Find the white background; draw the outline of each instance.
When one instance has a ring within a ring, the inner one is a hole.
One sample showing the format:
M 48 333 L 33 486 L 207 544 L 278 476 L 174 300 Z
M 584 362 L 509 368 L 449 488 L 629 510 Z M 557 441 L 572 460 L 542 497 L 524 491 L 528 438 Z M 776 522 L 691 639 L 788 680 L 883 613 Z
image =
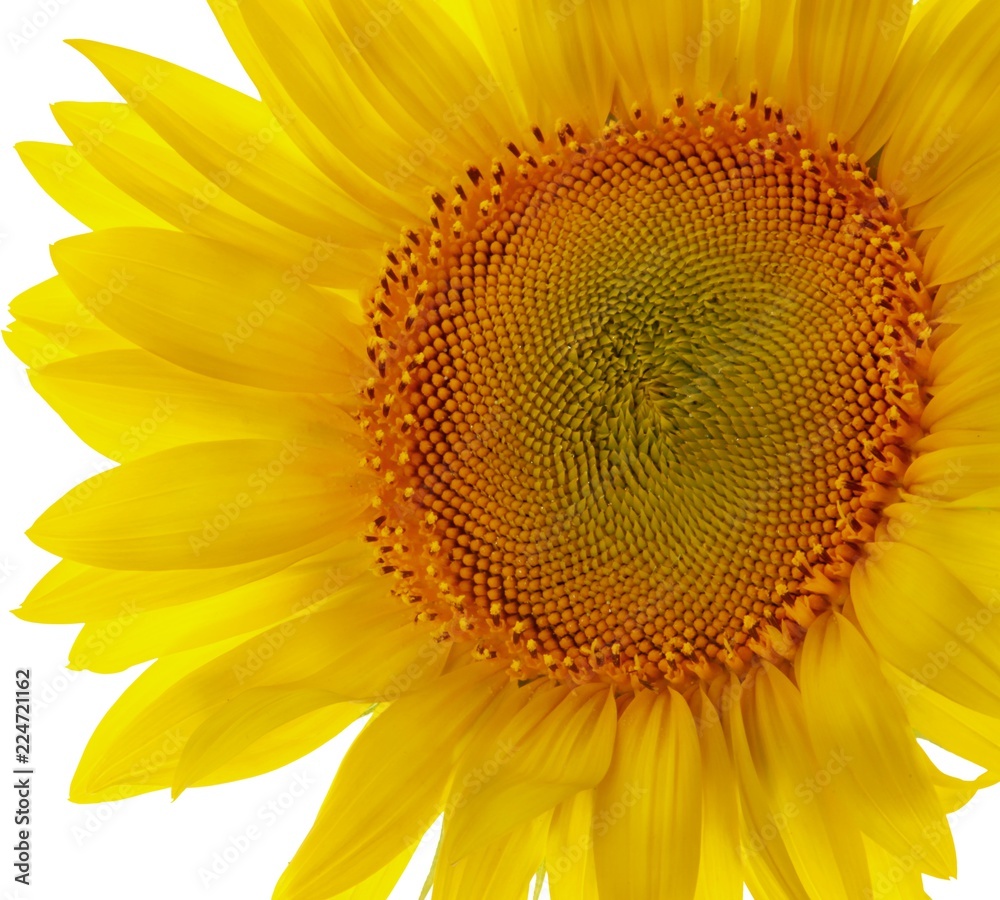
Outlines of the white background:
M 115 805 L 73 806 L 66 798 L 72 773 L 90 732 L 137 671 L 111 676 L 67 671 L 63 666 L 76 628 L 33 625 L 5 615 L 1 629 L 0 686 L 12 692 L 15 667 L 31 667 L 34 682 L 33 763 L 36 770 L 32 814 L 34 879 L 30 888 L 19 888 L 12 880 L 13 813 L 3 812 L 0 896 L 4 900 L 171 900 L 202 897 L 230 900 L 264 899 L 311 824 L 337 764 L 356 728 L 300 761 L 274 773 L 234 785 L 189 790 L 174 804 L 163 791 Z M 254 90 L 217 28 L 206 0 L 4 0 L 0 18 L 0 296 L 4 301 L 52 274 L 47 245 L 83 228 L 45 196 L 20 165 L 11 145 L 20 140 L 63 141 L 47 107 L 56 100 L 115 100 L 119 99 L 82 57 L 61 42 L 66 37 L 85 37 L 124 45 L 168 59 L 254 94 Z M 106 467 L 106 461 L 83 445 L 30 389 L 21 364 L 3 348 L 0 361 L 0 608 L 14 608 L 54 560 L 22 536 L 34 517 L 76 483 Z M 1000 790 L 985 792 L 952 819 L 960 860 L 961 882 L 929 884 L 933 900 L 996 898 L 997 837 L 1000 833 Z M 394 893 L 393 900 L 416 900 L 431 860 L 431 848 L 425 847 Z M 222 855 L 254 826 L 260 835 L 234 862 L 218 865 Z M 1 705 L 7 710 L 0 773 L 13 755 L 13 702 Z M 973 770 L 950 759 L 951 772 L 969 777 Z M 13 810 L 13 791 L 0 798 L 0 809 Z M 213 861 L 222 874 L 206 883 Z M 42 27 L 24 28 L 33 16 Z

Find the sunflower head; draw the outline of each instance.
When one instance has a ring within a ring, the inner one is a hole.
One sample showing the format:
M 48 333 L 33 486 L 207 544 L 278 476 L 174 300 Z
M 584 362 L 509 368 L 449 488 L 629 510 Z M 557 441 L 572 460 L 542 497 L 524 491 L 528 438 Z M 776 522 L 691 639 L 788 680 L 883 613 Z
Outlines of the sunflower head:
M 243 0 L 212 5 L 260 100 L 133 51 L 78 41 L 126 101 L 53 107 L 71 146 L 28 143 L 18 149 L 40 184 L 91 230 L 54 245 L 55 277 L 17 297 L 8 341 L 43 396 L 84 440 L 120 465 L 83 483 L 40 517 L 30 537 L 62 559 L 17 612 L 29 621 L 85 623 L 70 663 L 106 673 L 155 659 L 96 730 L 72 785 L 72 799 L 86 803 L 236 780 L 287 764 L 368 714 L 312 831 L 275 890 L 278 900 L 385 900 L 434 821 L 444 819 L 431 881 L 436 900 L 525 900 L 532 878 L 556 900 L 738 900 L 746 883 L 757 898 L 921 900 L 921 875 L 954 876 L 955 854 L 946 818 L 1000 771 L 1000 428 L 993 357 L 1000 347 L 996 267 L 996 68 L 1000 55 L 1000 5 L 987 0 L 677 0 L 650 2 Z M 918 734 L 983 766 L 973 784 L 941 774 L 915 739 Z

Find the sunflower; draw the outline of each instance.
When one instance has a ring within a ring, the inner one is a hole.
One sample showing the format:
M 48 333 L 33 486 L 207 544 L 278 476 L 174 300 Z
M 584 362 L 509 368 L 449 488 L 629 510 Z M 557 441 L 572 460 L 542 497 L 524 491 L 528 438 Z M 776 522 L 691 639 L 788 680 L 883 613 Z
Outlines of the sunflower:
M 61 560 L 17 611 L 26 621 L 85 624 L 69 658 L 73 667 L 111 673 L 155 659 L 105 716 L 82 756 L 70 798 L 86 804 L 247 778 L 296 760 L 366 715 L 311 832 L 275 889 L 278 900 L 384 900 L 430 825 L 444 818 L 431 880 L 435 900 L 515 900 L 546 879 L 554 900 L 737 900 L 745 882 L 758 900 L 923 899 L 922 875 L 954 877 L 957 862 L 946 816 L 1000 777 L 1000 467 L 998 217 L 1000 3 L 983 0 L 570 0 L 213 0 L 214 13 L 263 98 L 255 99 L 159 59 L 94 42 L 74 42 L 121 94 L 125 103 L 56 103 L 54 114 L 72 146 L 26 143 L 18 151 L 43 188 L 91 231 L 53 245 L 56 276 L 16 298 L 8 341 L 42 396 L 86 443 L 117 463 L 53 504 L 28 534 Z M 932 765 L 919 736 L 985 768 L 978 782 L 957 781 Z

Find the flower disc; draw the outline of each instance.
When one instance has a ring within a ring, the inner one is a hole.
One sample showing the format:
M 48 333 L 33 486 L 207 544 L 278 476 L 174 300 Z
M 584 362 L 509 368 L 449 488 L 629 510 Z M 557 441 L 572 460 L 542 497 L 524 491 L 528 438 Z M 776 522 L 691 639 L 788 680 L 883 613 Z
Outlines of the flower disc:
M 682 681 L 745 668 L 755 658 L 791 658 L 807 627 L 830 603 L 894 493 L 919 432 L 929 299 L 920 284 L 920 265 L 896 210 L 854 157 L 808 149 L 778 110 L 682 105 L 677 114 L 641 131 L 612 126 L 601 141 L 581 146 L 563 131 L 559 146 L 519 154 L 517 172 L 495 164 L 490 180 L 473 170 L 445 233 L 410 237 L 373 300 L 374 356 L 381 375 L 372 394 L 373 465 L 386 477 L 377 525 L 384 565 L 408 576 L 400 589 L 449 622 L 449 633 L 474 635 L 483 654 L 509 657 L 517 674 L 548 669 L 559 677 Z

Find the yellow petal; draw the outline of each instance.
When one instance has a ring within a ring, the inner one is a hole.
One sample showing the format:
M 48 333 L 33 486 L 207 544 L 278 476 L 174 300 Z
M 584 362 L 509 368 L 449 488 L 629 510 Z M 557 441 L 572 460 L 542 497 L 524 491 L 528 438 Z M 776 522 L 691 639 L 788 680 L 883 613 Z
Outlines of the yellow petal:
M 448 801 L 454 812 L 445 819 L 445 833 L 440 854 L 444 862 L 459 860 L 481 845 L 485 845 L 586 788 L 594 787 L 606 773 L 612 754 L 617 715 L 611 690 L 594 686 L 583 686 L 564 692 L 539 692 L 517 713 L 487 750 L 463 761 L 455 781 L 461 786 L 471 782 L 477 772 L 497 770 L 478 789 Z
M 392 892 L 410 861 L 418 845 L 414 843 L 387 864 L 364 881 L 345 891 L 329 898 L 329 900 L 387 900 Z
M 144 609 L 145 597 L 137 595 L 112 618 L 87 622 L 68 654 L 70 667 L 101 672 L 116 672 L 148 660 L 268 628 L 308 611 L 316 612 L 344 598 L 370 598 L 372 604 L 385 603 L 388 589 L 384 579 L 368 570 L 371 560 L 355 541 L 349 541 L 330 552 L 312 557 L 269 576 L 207 599 L 150 610 Z M 160 578 L 169 579 L 173 573 L 160 573 Z
M 324 541 L 322 547 L 308 546 L 262 560 L 230 567 L 172 571 L 167 578 L 161 571 L 127 571 L 96 568 L 71 561 L 60 562 L 43 577 L 15 613 L 27 621 L 54 624 L 80 623 L 90 620 L 110 619 L 138 608 L 137 597 L 142 597 L 142 610 L 148 611 L 197 601 L 230 591 L 279 571 L 299 560 L 311 556 L 327 546 Z
M 701 846 L 698 881 L 695 900 L 740 900 L 743 895 L 742 864 L 739 851 L 740 837 L 738 794 L 735 772 L 719 712 L 705 694 L 699 693 L 694 698 L 692 706 L 700 740 L 702 776 L 702 823 Z
M 26 326 L 41 339 L 32 345 L 28 354 L 18 356 L 27 365 L 38 370 L 59 359 L 67 359 L 74 356 L 120 349 L 134 349 L 135 345 L 107 327 L 85 306 L 77 299 L 62 278 L 54 277 L 36 285 L 19 295 L 11 302 L 10 310 L 16 321 L 10 327 L 15 330 Z
M 913 94 L 917 80 L 925 69 L 932 68 L 934 53 L 979 0 L 921 0 L 910 14 L 904 40 L 879 98 L 863 126 L 855 136 L 855 144 L 862 159 L 869 159 L 884 145 L 897 125 Z M 897 190 L 886 169 L 882 169 L 879 174 L 885 186 Z M 880 32 L 898 29 L 901 18 L 896 21 L 887 21 L 880 26 Z
M 314 239 L 333 233 L 349 241 L 374 240 L 379 248 L 382 240 L 394 238 L 396 231 L 342 193 L 311 164 L 284 132 L 287 110 L 269 110 L 263 103 L 180 67 L 134 51 L 90 41 L 69 42 L 92 61 L 129 104 L 158 132 L 162 138 L 207 178 L 223 172 L 232 176 L 226 187 L 228 193 L 263 216 Z
M 770 799 L 761 780 L 751 753 L 749 736 L 742 705 L 743 687 L 734 681 L 723 696 L 733 756 L 733 765 L 739 790 L 741 848 L 747 882 L 754 897 L 778 900 L 802 900 L 808 896 L 799 878 L 778 827 L 778 820 L 772 815 Z
M 605 831 L 595 828 L 595 859 L 600 896 L 655 897 L 667 900 L 690 900 L 694 895 L 698 873 L 702 802 L 700 745 L 692 713 L 686 701 L 672 690 L 667 693 L 642 692 L 635 697 L 620 719 L 613 760 L 607 776 L 595 791 L 595 807 L 599 812 L 610 811 L 616 820 Z
M 29 376 L 36 390 L 86 443 L 107 457 L 121 462 L 184 444 L 231 439 L 277 439 L 294 434 L 310 445 L 338 445 L 352 424 L 332 397 L 265 390 L 207 377 L 176 366 L 142 349 L 100 352 L 61 361 Z
M 817 141 L 824 141 L 832 131 L 844 143 L 852 138 L 872 108 L 891 69 L 897 49 L 902 42 L 912 5 L 911 0 L 839 0 L 835 4 L 819 0 L 800 0 L 796 5 L 796 50 L 794 63 L 798 76 L 786 113 L 804 132 L 808 129 Z
M 269 108 L 288 112 L 283 116 L 285 131 L 305 155 L 338 186 L 364 208 L 379 212 L 385 221 L 400 222 L 419 219 L 425 215 L 427 197 L 421 192 L 406 193 L 404 189 L 416 187 L 419 183 L 403 183 L 398 194 L 379 180 L 386 170 L 376 166 L 374 176 L 366 174 L 367 161 L 384 160 L 382 138 L 393 136 L 387 132 L 375 132 L 368 130 L 379 123 L 367 119 L 364 133 L 377 135 L 374 140 L 367 142 L 369 155 L 361 154 L 357 165 L 304 113 L 288 92 L 276 73 L 271 69 L 248 28 L 240 4 L 216 4 L 213 11 L 227 39 Z M 349 142 L 356 140 L 351 128 L 338 131 L 337 140 L 344 135 Z M 398 154 L 402 149 L 393 143 L 388 147 L 396 153 L 390 157 L 398 166 Z M 356 47 L 354 43 L 347 43 L 341 50 Z M 308 32 L 298 35 L 303 39 L 312 33 Z
M 176 654 L 154 663 L 118 701 L 94 733 L 74 778 L 76 794 L 95 799 L 111 789 L 140 785 L 149 789 L 171 786 L 181 753 L 193 734 L 226 704 L 245 692 L 260 687 L 278 687 L 286 691 L 323 690 L 339 701 L 378 702 L 385 697 L 402 695 L 417 682 L 423 688 L 419 675 L 428 672 L 428 690 L 436 678 L 436 660 L 424 661 L 422 654 L 430 642 L 426 632 L 410 624 L 404 653 L 397 649 L 400 617 L 407 614 L 393 605 L 380 609 L 369 604 L 354 604 L 300 617 L 238 642 L 228 641 L 200 650 Z M 416 666 L 417 678 L 405 674 L 411 665 Z M 356 648 L 344 639 L 347 634 L 358 643 Z
M 48 362 L 70 358 L 73 354 L 47 333 L 22 320 L 10 323 L 3 332 L 4 343 L 8 348 L 21 362 L 30 367 L 44 366 Z
M 899 856 L 906 856 L 932 829 L 943 836 L 938 845 L 920 860 L 921 869 L 941 879 L 957 875 L 955 852 L 945 816 L 925 770 L 902 705 L 880 673 L 878 660 L 860 634 L 845 618 L 830 613 L 809 627 L 796 668 L 813 747 L 819 759 L 830 759 L 839 753 L 848 761 L 835 786 L 838 794 L 854 817 L 856 827 Z
M 904 487 L 915 494 L 937 500 L 954 500 L 992 488 L 1000 483 L 1000 444 L 980 444 L 976 446 L 957 446 L 918 455 L 908 467 L 903 479 Z
M 917 735 L 984 768 L 995 775 L 1000 775 L 1000 719 L 977 712 L 952 701 L 888 663 L 882 663 L 885 676 L 894 687 L 910 722 Z
M 937 168 L 953 168 L 956 164 L 948 151 L 995 89 L 990 76 L 1000 52 L 1000 10 L 995 3 L 980 3 L 973 5 L 955 3 L 951 15 L 960 17 L 932 56 L 924 58 L 922 72 L 910 74 L 912 85 L 881 159 L 879 167 L 879 181 L 892 187 L 897 197 L 907 199 L 922 182 L 935 180 Z
M 995 431 L 1000 430 L 1000 412 L 995 401 L 997 392 L 1000 387 L 1000 373 L 984 358 L 965 356 L 961 372 L 952 370 L 950 380 L 942 386 L 936 386 L 922 418 L 925 427 L 935 430 L 976 430 Z
M 115 229 L 59 241 L 51 251 L 57 268 L 80 300 L 111 328 L 153 353 L 190 370 L 229 381 L 276 390 L 337 393 L 348 389 L 351 377 L 366 373 L 357 356 L 366 344 L 362 332 L 349 321 L 353 311 L 348 302 L 308 286 L 300 277 L 284 273 L 224 244 L 191 235 L 152 229 Z
M 801 695 L 789 679 L 769 665 L 764 665 L 749 691 L 743 694 L 744 713 L 751 752 L 756 770 L 768 796 L 772 819 L 772 832 L 776 829 L 811 900 L 851 900 L 865 895 L 868 874 L 860 832 L 843 808 L 837 780 L 850 763 L 840 751 L 822 759 L 813 752 L 806 724 Z
M 503 91 L 481 58 L 445 11 L 428 0 L 419 0 L 386 13 L 392 26 L 382 26 L 368 8 L 349 3 L 314 4 L 300 0 L 254 0 L 240 4 L 242 16 L 261 53 L 294 101 L 333 143 L 361 168 L 390 188 L 411 191 L 428 183 L 438 188 L 461 169 L 465 159 L 487 160 L 517 134 Z M 378 40 L 357 41 L 372 26 L 380 28 Z M 449 61 L 446 68 L 425 65 L 428 56 Z M 365 128 L 344 128 L 344 121 L 365 122 Z M 407 157 L 418 157 L 416 165 L 406 163 Z
M 1000 714 L 1000 640 L 995 613 L 980 604 L 970 590 L 932 556 L 902 542 L 871 544 L 868 557 L 855 565 L 849 585 L 858 620 L 877 653 L 884 659 L 958 703 L 994 715 Z
M 865 845 L 869 867 L 873 897 L 883 900 L 930 900 L 924 889 L 917 854 L 910 854 L 900 858 L 891 853 L 874 841 L 866 839 Z
M 974 593 L 988 610 L 996 611 L 1000 587 L 1000 511 L 995 508 L 965 508 L 916 502 L 894 504 L 886 508 L 886 531 L 889 536 L 912 546 L 933 557 Z M 980 617 L 991 618 L 978 609 L 960 635 L 963 641 L 970 640 L 975 629 L 981 627 Z
M 363 714 L 368 706 L 357 703 L 339 703 L 337 695 L 324 690 L 290 689 L 280 686 L 250 689 L 229 701 L 193 731 L 185 745 L 175 772 L 171 791 L 174 798 L 180 795 L 186 788 L 203 780 L 262 737 L 307 714 L 336 705 L 344 729 Z
M 708 3 L 704 20 L 702 0 L 682 0 L 669 4 L 638 2 L 622 4 L 599 0 L 592 7 L 618 74 L 620 95 L 626 104 L 636 103 L 654 118 L 674 104 L 674 91 L 686 91 L 692 100 L 700 99 L 706 93 L 716 93 L 722 88 L 725 77 L 717 62 L 727 55 L 730 66 L 735 55 L 732 50 L 739 33 L 739 9 L 737 4 Z M 714 84 L 699 83 L 698 74 L 700 66 Z M 703 32 L 712 36 L 713 40 L 703 41 Z M 711 35 L 709 27 L 714 27 L 718 33 Z M 583 11 L 573 9 L 572 16 Z
M 425 690 L 403 697 L 369 723 L 347 752 L 314 826 L 276 887 L 275 900 L 324 900 L 370 876 L 398 855 L 401 848 L 413 845 L 439 815 L 452 771 L 475 724 L 496 693 L 510 684 L 506 674 L 482 663 L 469 665 L 443 676 Z M 365 834 L 365 842 L 359 846 L 357 835 Z
M 85 155 L 75 148 L 63 145 L 32 142 L 24 142 L 15 146 L 22 161 L 33 177 L 47 194 L 82 223 L 93 230 L 124 226 L 147 227 L 168 227 L 166 222 L 106 179 Z
M 555 0 L 513 0 L 508 7 L 514 9 L 519 38 L 522 43 L 529 70 L 528 77 L 535 82 L 548 107 L 558 111 L 556 115 L 582 133 L 597 135 L 603 127 L 611 110 L 615 86 L 613 61 L 604 44 L 598 23 L 588 7 L 568 7 Z
M 351 478 L 357 478 L 357 464 L 344 475 L 344 468 L 352 464 L 351 454 L 305 447 L 293 441 L 232 441 L 182 446 L 133 461 L 88 479 L 45 511 L 28 533 L 32 540 L 54 554 L 99 567 L 148 570 L 229 566 L 277 555 L 312 542 L 326 535 L 347 537 L 354 520 L 368 504 L 363 490 L 351 492 Z
M 172 729 L 170 722 L 151 743 L 152 752 L 138 756 L 130 782 L 101 786 L 95 777 L 104 758 L 117 756 L 121 748 L 121 743 L 133 721 L 144 716 L 150 703 L 160 697 L 199 668 L 222 655 L 239 642 L 233 641 L 220 647 L 202 648 L 161 660 L 148 667 L 126 690 L 105 715 L 89 739 L 70 786 L 70 800 L 79 803 L 94 803 L 120 799 L 155 790 L 163 786 L 150 777 L 147 771 L 154 763 L 159 766 L 172 766 L 176 764 L 186 736 Z
M 795 3 L 775 3 L 768 0 L 742 0 L 734 78 L 740 100 L 748 99 L 752 91 L 756 92 L 759 102 L 772 98 L 790 98 L 788 83 L 792 76 L 792 58 L 795 42 Z M 817 91 L 815 98 L 821 97 Z
M 518 825 L 514 831 L 479 848 L 457 863 L 446 865 L 440 858 L 435 870 L 433 896 L 439 900 L 466 900 L 470 898 L 488 898 L 492 900 L 524 900 L 531 879 L 536 873 L 544 856 L 546 836 L 552 815 L 550 811 Z
M 308 236 L 287 228 L 250 208 L 226 192 L 234 176 L 228 168 L 205 175 L 180 156 L 130 106 L 119 103 L 87 103 L 65 102 L 53 105 L 53 113 L 64 132 L 98 172 L 132 203 L 152 211 L 145 221 L 108 220 L 103 227 L 145 225 L 175 228 L 229 243 L 260 258 L 274 261 L 282 267 L 298 266 L 313 284 L 355 286 L 358 276 L 371 277 L 376 261 L 371 247 L 351 249 L 353 234 L 336 234 L 330 229 Z
M 594 822 L 594 793 L 586 790 L 565 801 L 555 810 L 549 832 L 545 863 L 548 883 L 552 900 L 598 900 L 596 873 L 593 852 L 593 828 L 608 827 L 609 823 Z

